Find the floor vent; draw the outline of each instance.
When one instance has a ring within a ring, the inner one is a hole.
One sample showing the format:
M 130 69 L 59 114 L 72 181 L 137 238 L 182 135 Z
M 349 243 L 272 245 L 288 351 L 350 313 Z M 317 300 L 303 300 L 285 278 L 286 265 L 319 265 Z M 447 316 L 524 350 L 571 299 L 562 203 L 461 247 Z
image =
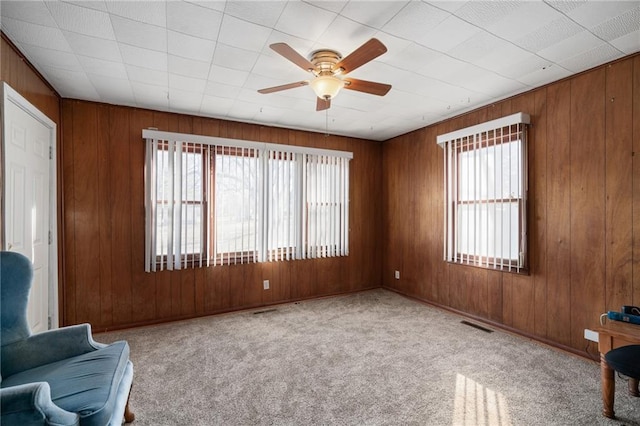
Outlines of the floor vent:
M 254 315 L 259 314 L 274 312 L 278 310 L 274 308 L 275 309 L 270 309 L 259 311 L 257 311 L 253 312 Z
M 460 322 L 462 323 L 462 324 L 470 326 L 487 333 L 492 333 L 493 331 L 493 330 L 486 328 L 477 324 L 475 324 L 464 320 Z

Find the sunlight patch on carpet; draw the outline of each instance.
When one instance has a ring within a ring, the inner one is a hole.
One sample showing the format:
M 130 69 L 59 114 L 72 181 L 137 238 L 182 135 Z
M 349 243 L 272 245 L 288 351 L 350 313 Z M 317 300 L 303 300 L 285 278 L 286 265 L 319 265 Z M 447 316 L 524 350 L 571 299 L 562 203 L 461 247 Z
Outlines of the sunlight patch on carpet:
M 508 426 L 512 425 L 507 402 L 503 394 L 492 390 L 483 386 L 475 381 L 458 373 L 456 379 L 456 385 L 452 425 L 460 426 L 465 425 L 499 425 Z

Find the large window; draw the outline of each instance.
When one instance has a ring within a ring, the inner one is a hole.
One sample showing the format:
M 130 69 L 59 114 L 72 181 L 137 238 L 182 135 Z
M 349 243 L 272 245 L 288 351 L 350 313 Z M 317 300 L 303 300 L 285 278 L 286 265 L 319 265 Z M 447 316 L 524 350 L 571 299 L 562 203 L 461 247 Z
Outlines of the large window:
M 352 153 L 268 144 L 144 130 L 143 135 L 146 140 L 145 191 L 146 231 L 145 258 L 147 271 L 224 264 L 348 255 L 348 197 L 349 163 Z
M 519 271 L 527 266 L 526 245 L 526 191 L 527 173 L 526 150 L 526 125 L 530 118 L 524 114 L 516 114 L 511 116 L 439 136 L 438 143 L 444 148 L 445 168 L 445 233 L 444 256 L 446 261 L 477 266 Z

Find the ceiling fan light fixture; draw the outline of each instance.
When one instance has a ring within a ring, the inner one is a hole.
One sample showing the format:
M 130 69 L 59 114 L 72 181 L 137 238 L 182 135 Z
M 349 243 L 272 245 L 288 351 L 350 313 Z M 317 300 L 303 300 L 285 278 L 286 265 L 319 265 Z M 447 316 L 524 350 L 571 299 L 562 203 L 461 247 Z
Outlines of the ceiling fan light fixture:
M 335 97 L 344 85 L 344 81 L 339 78 L 332 75 L 321 75 L 311 80 L 310 85 L 317 97 L 324 99 L 331 99 Z

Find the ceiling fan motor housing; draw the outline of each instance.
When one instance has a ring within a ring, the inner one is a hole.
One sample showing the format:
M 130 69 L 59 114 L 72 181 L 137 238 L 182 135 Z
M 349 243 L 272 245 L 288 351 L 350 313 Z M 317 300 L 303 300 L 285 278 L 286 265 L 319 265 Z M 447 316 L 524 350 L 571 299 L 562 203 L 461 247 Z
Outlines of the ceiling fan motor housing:
M 312 72 L 317 76 L 324 75 L 331 75 L 340 74 L 339 70 L 334 70 L 335 65 L 342 59 L 342 56 L 336 51 L 325 49 L 317 50 L 311 53 L 309 58 L 311 63 L 313 64 L 315 68 Z

